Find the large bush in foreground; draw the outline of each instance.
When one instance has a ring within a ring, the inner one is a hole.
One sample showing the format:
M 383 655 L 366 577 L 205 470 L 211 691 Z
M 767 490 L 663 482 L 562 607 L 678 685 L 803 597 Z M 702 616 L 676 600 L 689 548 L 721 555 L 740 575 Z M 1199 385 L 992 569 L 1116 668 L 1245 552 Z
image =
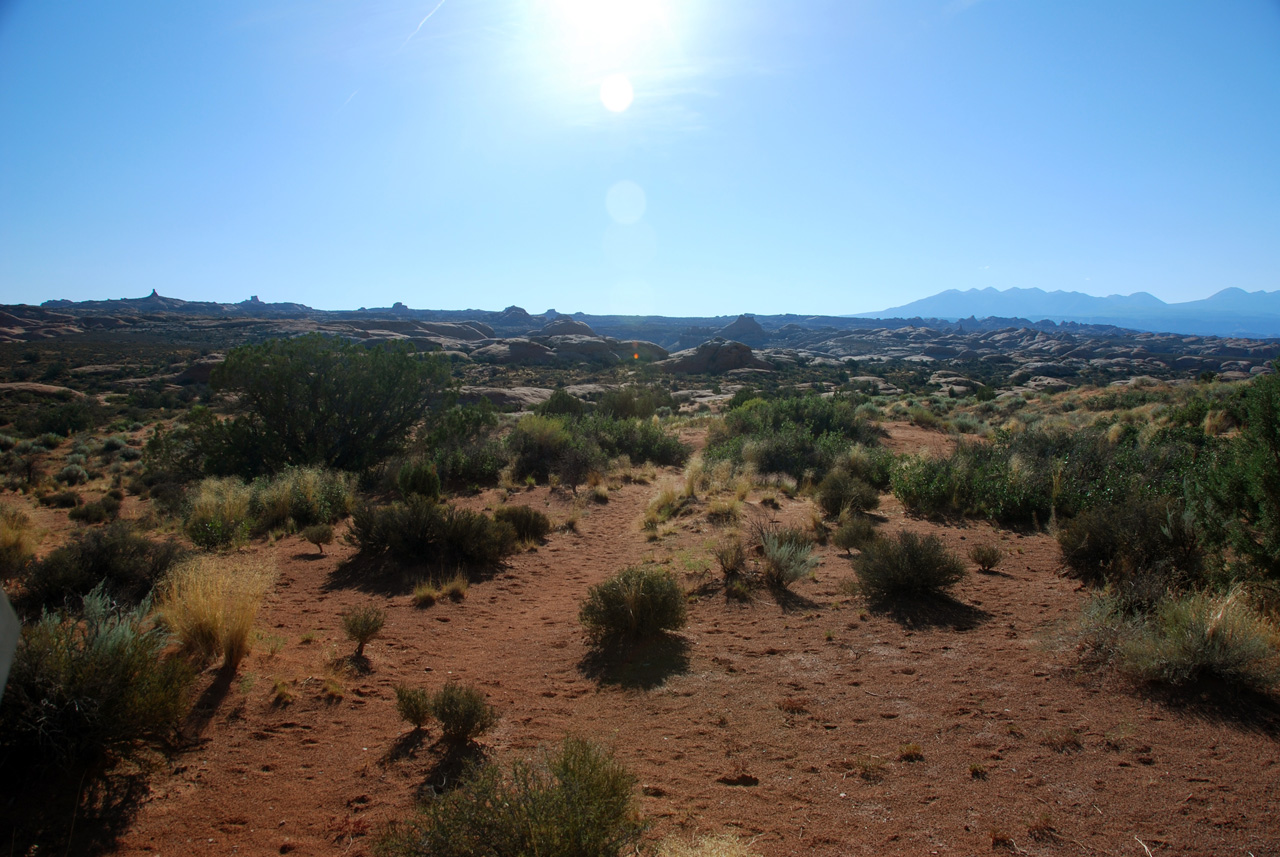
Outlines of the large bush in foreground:
M 904 597 L 934 596 L 943 593 L 961 580 L 966 575 L 966 568 L 962 560 L 948 549 L 938 537 L 933 535 L 920 536 L 904 530 L 895 537 L 878 538 L 865 546 L 855 562 L 855 571 L 861 591 L 869 600 L 885 600 Z
M 648 638 L 683 627 L 686 619 L 686 607 L 684 594 L 674 576 L 670 572 L 655 567 L 640 566 L 627 568 L 590 589 L 580 608 L 579 619 L 593 640 L 602 643 Z
M 290 339 L 280 339 L 234 348 L 212 374 L 214 388 L 234 395 L 242 414 L 227 422 L 207 424 L 207 446 L 221 449 L 245 476 L 292 466 L 316 465 L 338 470 L 359 471 L 389 456 L 401 446 L 449 378 L 445 359 L 415 353 L 409 344 L 389 343 L 371 347 L 317 334 Z M 209 466 L 219 463 L 210 455 Z
M 1095 597 L 1086 607 L 1083 623 L 1084 642 L 1105 660 L 1111 660 L 1120 671 L 1140 680 L 1177 687 L 1212 679 L 1237 687 L 1266 693 L 1280 685 L 1280 629 L 1248 603 L 1238 588 L 1225 594 L 1199 593 L 1162 599 L 1151 613 L 1134 612 L 1124 595 L 1107 593 Z
M 458 787 L 428 801 L 413 820 L 392 825 L 377 840 L 374 853 L 382 857 L 530 857 L 614 857 L 637 841 L 643 828 L 634 800 L 635 778 L 609 753 L 582 739 L 569 738 L 554 752 L 532 762 L 516 762 L 508 773 L 491 764 L 472 769 Z
M 0 744 L 5 756 L 19 763 L 93 764 L 109 753 L 128 754 L 139 740 L 163 740 L 172 732 L 187 709 L 187 691 L 194 676 L 185 662 L 162 655 L 168 636 L 146 622 L 147 606 L 122 608 L 99 590 L 85 596 L 80 618 L 50 612 L 23 631 L 0 709 Z

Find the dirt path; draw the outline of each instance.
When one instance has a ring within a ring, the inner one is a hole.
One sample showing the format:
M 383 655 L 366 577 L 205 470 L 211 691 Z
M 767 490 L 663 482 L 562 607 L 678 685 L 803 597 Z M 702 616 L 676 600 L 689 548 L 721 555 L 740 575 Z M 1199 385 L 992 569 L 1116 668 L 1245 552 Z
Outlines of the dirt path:
M 333 549 L 322 559 L 296 537 L 261 547 L 280 564 L 280 582 L 259 620 L 265 635 L 200 730 L 199 742 L 154 779 L 151 797 L 120 844 L 120 854 L 367 854 L 367 832 L 408 811 L 418 790 L 440 774 L 431 741 L 417 747 L 394 712 L 394 686 L 402 681 L 434 688 L 454 676 L 481 686 L 503 718 L 482 743 L 500 761 L 574 733 L 609 743 L 640 779 L 652 834 L 737 831 L 765 854 L 967 854 L 991 852 L 994 830 L 1030 854 L 1145 854 L 1215 854 L 1280 854 L 1280 749 L 1269 726 L 1241 724 L 1211 711 L 1194 717 L 1094 675 L 1079 675 L 1068 634 L 1084 595 L 1058 573 L 1057 545 L 1044 533 L 1024 536 L 973 523 L 951 528 L 906 517 L 890 496 L 884 499 L 882 530 L 936 531 L 957 551 L 981 539 L 999 543 L 1009 556 L 996 575 L 971 574 L 949 608 L 905 615 L 874 614 L 837 588 L 851 566 L 834 548 L 823 548 L 816 581 L 799 583 L 784 604 L 764 594 L 748 605 L 727 600 L 710 587 L 692 606 L 682 645 L 651 648 L 608 670 L 590 660 L 576 619 L 578 601 L 592 583 L 644 558 L 669 563 L 692 589 L 714 581 L 708 548 L 723 534 L 699 519 L 684 519 L 676 532 L 651 543 L 639 527 L 640 515 L 659 484 L 615 486 L 606 505 L 591 505 L 573 533 L 554 533 L 543 547 L 517 557 L 495 578 L 473 584 L 465 601 L 416 610 L 405 593 L 386 596 L 377 580 L 334 587 L 334 573 L 352 548 Z M 373 600 L 387 608 L 387 629 L 367 650 L 374 670 L 366 675 L 340 674 L 330 663 L 351 649 L 339 629 L 342 611 Z M 510 498 L 565 517 L 571 502 L 540 489 Z M 808 520 L 808 502 L 796 500 L 775 515 Z M 288 705 L 273 704 L 277 682 L 296 698 Z M 326 697 L 325 680 L 339 682 L 341 698 Z M 908 744 L 919 745 L 918 762 L 901 758 Z M 747 515 L 772 514 L 750 502 Z

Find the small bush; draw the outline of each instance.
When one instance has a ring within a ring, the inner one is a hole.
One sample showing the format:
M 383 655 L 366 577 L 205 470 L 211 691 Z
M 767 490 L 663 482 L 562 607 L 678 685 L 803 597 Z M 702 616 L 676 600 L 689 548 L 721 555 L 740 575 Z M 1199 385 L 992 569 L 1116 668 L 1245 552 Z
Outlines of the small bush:
M 363 657 L 365 645 L 380 633 L 385 624 L 386 617 L 384 611 L 373 605 L 366 606 L 352 609 L 342 616 L 343 627 L 348 639 L 356 643 L 357 647 L 355 654 L 357 658 Z
M 84 504 L 73 508 L 69 511 L 68 516 L 71 520 L 89 524 L 97 524 L 117 519 L 121 505 L 121 500 L 109 493 L 96 501 Z
M 865 512 L 876 508 L 879 504 L 879 494 L 871 485 L 842 469 L 838 468 L 830 471 L 823 479 L 817 489 L 816 495 L 819 505 L 828 517 L 837 517 L 846 509 L 855 512 Z
M 1197 532 L 1190 519 L 1176 502 L 1161 498 L 1105 506 L 1083 511 L 1059 530 L 1057 537 L 1065 561 L 1074 575 L 1087 583 L 1098 585 L 1119 582 L 1133 574 L 1153 573 L 1163 577 L 1170 589 L 1183 588 L 1199 581 L 1203 572 L 1203 553 Z
M 80 494 L 74 491 L 66 490 L 49 494 L 41 497 L 39 501 L 41 505 L 57 508 L 72 509 L 78 506 L 83 502 Z
M 483 693 L 474 687 L 450 681 L 429 697 L 428 708 L 431 716 L 441 724 L 444 739 L 453 744 L 465 744 L 471 742 L 496 724 L 498 717 L 496 711 L 486 700 Z
M 61 482 L 68 485 L 79 485 L 88 481 L 89 477 L 85 468 L 79 464 L 68 464 L 61 469 L 57 474 L 56 479 Z
M 247 538 L 250 526 L 250 514 L 251 490 L 236 478 L 207 478 L 198 485 L 187 498 L 184 519 L 184 531 L 196 546 L 208 550 L 217 550 L 243 543 Z
M 85 595 L 82 616 L 72 617 L 50 612 L 24 629 L 9 676 L 0 712 L 0 745 L 7 764 L 92 764 L 108 754 L 128 755 L 140 749 L 139 741 L 164 741 L 185 715 L 193 673 L 183 661 L 163 656 L 167 635 L 146 623 L 147 605 L 132 609 L 119 606 L 100 590 Z
M 1186 685 L 1210 677 L 1238 686 L 1266 693 L 1280 684 L 1280 629 L 1248 604 L 1238 588 L 1224 596 L 1202 593 L 1164 601 L 1153 616 L 1135 633 L 1120 641 L 1117 652 L 1120 669 L 1140 679 L 1176 686 Z
M 40 561 L 29 566 L 24 581 L 24 592 L 19 604 L 27 611 L 37 615 L 42 609 L 64 607 L 69 602 L 84 596 L 100 584 L 105 584 L 107 593 L 114 599 L 136 603 L 143 599 L 164 574 L 182 555 L 182 549 L 173 541 L 155 542 L 136 532 L 128 522 L 116 521 L 103 528 L 84 531 Z
M 909 532 L 900 532 L 896 538 L 879 538 L 867 545 L 855 562 L 855 570 L 862 592 L 871 600 L 940 595 L 964 578 L 966 571 L 963 562 L 945 547 L 944 543 L 933 534 L 921 537 Z
M 412 688 L 405 685 L 396 685 L 394 689 L 396 698 L 396 710 L 401 719 L 413 726 L 415 731 L 423 729 L 426 723 L 431 717 L 431 696 L 426 690 L 419 688 Z
M 682 628 L 687 618 L 684 594 L 672 573 L 654 567 L 640 566 L 627 568 L 590 589 L 580 609 L 579 618 L 591 638 L 599 644 L 647 638 Z
M 514 529 L 517 539 L 524 541 L 538 541 L 546 537 L 551 530 L 552 526 L 550 519 L 545 513 L 524 505 L 508 505 L 500 507 L 494 511 L 494 520 L 508 524 Z
M 994 544 L 975 544 L 969 551 L 969 557 L 982 572 L 990 572 L 1000 565 L 1004 557 L 1004 553 Z
M 302 531 L 303 538 L 317 547 L 322 555 L 324 552 L 324 546 L 333 542 L 334 535 L 332 525 L 327 523 L 318 523 L 304 528 Z
M 494 857 L 524 857 L 529 854 L 556 857 L 614 857 L 637 842 L 643 829 L 633 795 L 635 778 L 609 753 L 582 739 L 567 738 L 558 750 L 534 762 L 517 762 L 507 774 L 491 764 L 475 768 L 453 789 L 423 805 L 414 819 L 390 826 L 375 843 L 375 853 L 383 857 L 472 857 L 479 852 Z
M 761 573 L 762 579 L 768 586 L 778 589 L 787 588 L 793 583 L 810 575 L 819 560 L 811 555 L 812 543 L 806 538 L 792 536 L 786 530 L 764 533 L 761 544 L 763 550 Z
M 19 510 L 6 506 L 0 506 L 0 578 L 6 578 L 25 569 L 33 558 L 37 544 L 37 539 L 31 530 L 29 518 Z
M 864 515 L 847 512 L 842 512 L 836 529 L 832 537 L 834 545 L 850 554 L 853 549 L 860 549 L 873 540 L 876 536 L 874 524 L 870 518 Z
M 713 552 L 723 574 L 727 579 L 742 574 L 746 566 L 746 549 L 741 539 L 735 535 L 722 541 L 715 547 Z
M 274 571 L 257 561 L 240 557 L 214 557 L 203 555 L 186 560 L 171 571 L 161 587 L 159 609 L 163 622 L 181 643 L 184 650 L 203 665 L 221 655 L 224 668 L 234 670 L 250 649 L 253 625 L 263 600 L 275 577 Z

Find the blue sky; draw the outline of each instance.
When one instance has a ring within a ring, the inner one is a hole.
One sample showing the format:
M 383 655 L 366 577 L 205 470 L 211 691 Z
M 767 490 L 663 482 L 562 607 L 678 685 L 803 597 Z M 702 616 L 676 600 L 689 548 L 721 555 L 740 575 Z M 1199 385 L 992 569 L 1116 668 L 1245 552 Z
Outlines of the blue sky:
M 663 314 L 852 313 L 898 305 L 948 288 L 1033 287 L 1106 294 L 1148 291 L 1170 302 L 1200 298 L 1225 287 L 1280 290 L 1280 5 L 1275 0 L 890 2 L 886 0 L 522 0 L 58 3 L 14 0 L 0 4 L 0 302 L 145 296 L 150 290 L 191 300 L 297 301 L 328 310 L 372 306 L 545 310 Z

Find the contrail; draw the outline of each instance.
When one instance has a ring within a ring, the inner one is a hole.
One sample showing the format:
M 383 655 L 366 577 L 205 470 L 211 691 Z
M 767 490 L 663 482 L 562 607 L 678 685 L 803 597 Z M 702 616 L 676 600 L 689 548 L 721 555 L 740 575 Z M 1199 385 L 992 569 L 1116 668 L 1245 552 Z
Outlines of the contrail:
M 411 34 L 406 39 L 401 48 L 408 44 L 411 39 L 416 36 L 428 19 L 434 15 L 444 4 L 446 0 L 441 0 L 437 4 L 422 20 Z

